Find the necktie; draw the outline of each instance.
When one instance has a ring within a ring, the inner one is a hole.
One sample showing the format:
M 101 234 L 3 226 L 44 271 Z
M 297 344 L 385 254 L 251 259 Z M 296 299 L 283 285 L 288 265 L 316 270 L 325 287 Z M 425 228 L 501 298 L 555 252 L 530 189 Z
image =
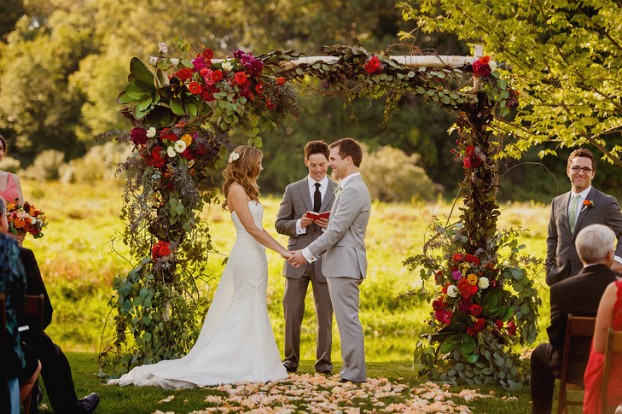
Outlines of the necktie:
M 580 198 L 580 194 L 576 194 L 578 195 L 573 196 L 569 206 L 569 211 L 568 211 L 570 227 L 572 232 L 574 233 L 575 229 L 576 222 L 577 216 L 577 209 Z
M 314 194 L 314 200 L 313 207 L 315 212 L 319 212 L 320 211 L 321 203 L 321 197 L 320 188 L 321 184 L 319 183 L 315 183 L 315 187 L 316 187 Z

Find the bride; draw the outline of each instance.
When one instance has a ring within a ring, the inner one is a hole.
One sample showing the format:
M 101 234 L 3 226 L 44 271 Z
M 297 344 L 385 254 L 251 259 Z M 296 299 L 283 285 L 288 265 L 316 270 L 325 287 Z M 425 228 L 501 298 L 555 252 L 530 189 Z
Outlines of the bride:
M 136 367 L 118 379 L 108 382 L 124 386 L 131 384 L 140 386 L 153 385 L 168 388 L 189 388 L 228 383 L 265 382 L 287 378 L 287 372 L 281 362 L 268 314 L 266 299 L 268 273 L 265 247 L 275 250 L 285 259 L 291 254 L 261 227 L 263 210 L 258 198 L 257 178 L 262 169 L 262 152 L 256 148 L 244 145 L 236 148 L 230 156 L 228 165 L 224 171 L 225 182 L 222 189 L 225 196 L 224 208 L 229 210 L 238 235 L 196 343 L 186 356 L 175 360 L 164 360 L 155 364 Z

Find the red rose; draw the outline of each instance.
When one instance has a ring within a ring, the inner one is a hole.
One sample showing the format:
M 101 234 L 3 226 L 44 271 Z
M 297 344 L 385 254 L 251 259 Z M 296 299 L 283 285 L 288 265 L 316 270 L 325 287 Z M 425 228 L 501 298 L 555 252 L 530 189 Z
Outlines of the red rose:
M 223 72 L 220 70 L 214 70 L 211 75 L 211 77 L 212 81 L 217 82 L 221 81 L 223 78 Z
M 143 128 L 137 127 L 136 127 L 131 130 L 130 135 L 131 140 L 134 144 L 135 145 L 141 145 L 146 143 L 148 139 L 146 132 Z
M 276 80 L 277 85 L 282 86 L 286 81 L 287 80 L 283 77 L 278 77 Z
M 433 301 L 432 305 L 434 310 L 436 311 L 445 309 L 445 302 L 441 299 L 437 299 Z
M 176 77 L 182 81 L 182 82 L 191 79 L 193 75 L 193 70 L 190 68 L 183 68 L 176 72 L 173 76 Z
M 191 93 L 196 95 L 201 93 L 201 87 L 199 83 L 194 81 L 188 85 L 188 88 Z
M 479 331 L 483 330 L 485 328 L 486 324 L 486 319 L 482 318 L 478 318 L 474 326 Z
M 473 263 L 477 265 L 481 264 L 480 263 L 480 261 L 475 255 L 469 254 L 467 254 L 465 257 L 465 261 Z
M 152 166 L 156 168 L 161 168 L 165 166 L 165 162 L 163 158 L 162 160 L 161 154 L 161 150 L 163 149 L 159 146 L 157 146 L 152 149 L 151 153 L 151 157 L 148 161 L 148 165 Z
M 475 147 L 473 146 L 467 146 L 465 149 L 465 155 L 470 156 L 474 155 L 475 153 Z
M 494 323 L 495 323 L 495 325 L 499 330 L 503 328 L 503 324 L 504 324 L 502 320 L 497 319 Z
M 170 255 L 171 251 L 170 250 L 170 243 L 162 240 L 159 240 L 152 248 L 152 260 L 154 261 L 161 257 Z
M 469 309 L 471 315 L 474 316 L 479 316 L 482 312 L 482 308 L 480 305 L 476 304 L 472 304 Z
M 240 72 L 236 72 L 234 76 L 234 80 L 237 85 L 241 86 L 247 83 L 248 80 L 247 75 L 245 72 L 239 71 Z
M 462 254 L 457 253 L 453 255 L 452 258 L 455 261 L 462 261 L 464 257 Z
M 484 56 L 474 62 L 473 62 L 472 66 L 473 72 L 476 76 L 485 77 L 490 75 L 492 71 L 489 65 L 490 58 L 488 56 Z
M 202 52 L 202 56 L 207 60 L 211 60 L 213 58 L 214 54 L 212 50 L 208 48 L 207 48 Z
M 375 56 L 372 56 L 366 63 L 364 67 L 365 71 L 370 74 L 381 73 L 383 69 L 383 67 L 379 60 L 379 58 Z

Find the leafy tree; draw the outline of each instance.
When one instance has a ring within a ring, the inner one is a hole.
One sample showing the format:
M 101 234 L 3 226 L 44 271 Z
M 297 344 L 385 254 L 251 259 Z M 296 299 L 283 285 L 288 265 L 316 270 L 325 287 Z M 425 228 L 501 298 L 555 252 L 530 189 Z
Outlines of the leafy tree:
M 608 0 L 588 0 L 547 2 L 526 0 L 493 0 L 484 2 L 477 0 L 454 1 L 450 0 L 421 0 L 416 3 L 401 3 L 405 18 L 415 20 L 425 33 L 440 32 L 453 34 L 468 44 L 483 44 L 486 53 L 492 55 L 497 62 L 502 62 L 508 70 L 503 75 L 512 79 L 513 86 L 521 92 L 520 105 L 514 123 L 505 126 L 510 134 L 507 150 L 510 155 L 517 156 L 535 145 L 543 144 L 539 155 L 554 154 L 557 148 L 579 146 L 589 144 L 601 151 L 610 162 L 622 167 L 620 136 L 622 128 L 622 90 L 620 83 L 622 72 L 622 27 L 618 21 L 622 11 L 620 2 Z

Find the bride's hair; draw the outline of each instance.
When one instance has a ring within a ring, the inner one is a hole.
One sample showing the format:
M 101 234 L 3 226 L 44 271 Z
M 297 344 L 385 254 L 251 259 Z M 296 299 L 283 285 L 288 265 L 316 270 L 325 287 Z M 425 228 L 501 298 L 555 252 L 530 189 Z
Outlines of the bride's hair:
M 227 203 L 226 198 L 230 188 L 233 183 L 237 183 L 242 186 L 245 192 L 251 200 L 258 201 L 259 195 L 259 188 L 257 184 L 257 178 L 260 172 L 259 168 L 259 164 L 264 154 L 257 148 L 246 145 L 243 145 L 236 148 L 229 156 L 228 164 L 223 173 L 225 180 L 222 189 L 225 199 L 223 203 L 223 208 L 227 209 Z

